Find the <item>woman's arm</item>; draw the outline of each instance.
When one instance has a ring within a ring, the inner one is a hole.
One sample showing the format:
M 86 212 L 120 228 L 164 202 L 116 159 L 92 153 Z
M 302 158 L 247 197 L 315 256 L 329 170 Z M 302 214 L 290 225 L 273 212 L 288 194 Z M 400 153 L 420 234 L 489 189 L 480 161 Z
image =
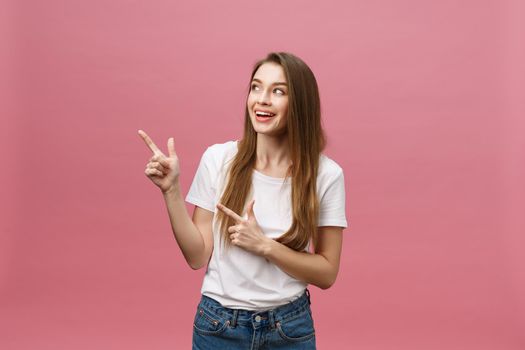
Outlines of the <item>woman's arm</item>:
M 270 261 L 278 266 L 285 272 L 297 279 L 317 286 L 322 289 L 327 289 L 332 286 L 336 279 L 338 273 L 342 246 L 342 234 L 343 228 L 334 226 L 318 227 L 318 242 L 314 254 L 307 252 L 298 252 L 272 239 L 268 240 L 263 251 L 263 256 Z
M 208 261 L 213 248 L 212 221 L 214 213 L 208 210 L 195 206 L 192 220 L 189 216 L 182 197 L 179 184 L 178 184 L 171 190 L 163 193 L 173 233 L 184 257 L 190 267 L 195 270 L 204 266 Z
M 314 254 L 307 252 L 298 252 L 264 235 L 256 220 L 253 208 L 255 200 L 251 200 L 247 208 L 247 218 L 245 219 L 219 202 L 216 207 L 236 221 L 236 225 L 228 227 L 232 243 L 255 254 L 260 255 L 278 266 L 285 272 L 297 279 L 317 286 L 323 289 L 327 289 L 335 282 L 339 268 L 339 263 L 342 245 L 342 227 L 334 226 L 323 226 L 318 228 L 318 240 Z
M 195 208 L 192 222 L 186 210 L 184 201 L 181 194 L 179 182 L 180 168 L 178 157 L 175 151 L 173 138 L 168 139 L 168 157 L 164 154 L 144 131 L 138 130 L 139 134 L 153 154 L 148 163 L 145 172 L 146 176 L 151 179 L 154 184 L 158 186 L 163 194 L 172 228 L 173 233 L 178 244 L 187 262 L 191 268 L 196 269 L 200 268 L 208 260 L 211 253 L 213 243 L 211 225 L 214 212 L 199 208 Z

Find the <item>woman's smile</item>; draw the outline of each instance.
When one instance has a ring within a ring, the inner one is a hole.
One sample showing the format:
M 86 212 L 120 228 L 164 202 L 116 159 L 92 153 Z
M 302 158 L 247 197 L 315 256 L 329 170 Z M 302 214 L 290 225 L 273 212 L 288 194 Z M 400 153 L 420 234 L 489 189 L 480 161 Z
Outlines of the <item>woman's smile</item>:
M 270 121 L 276 114 L 269 111 L 265 111 L 260 109 L 256 109 L 255 111 L 256 119 L 257 121 L 264 122 Z

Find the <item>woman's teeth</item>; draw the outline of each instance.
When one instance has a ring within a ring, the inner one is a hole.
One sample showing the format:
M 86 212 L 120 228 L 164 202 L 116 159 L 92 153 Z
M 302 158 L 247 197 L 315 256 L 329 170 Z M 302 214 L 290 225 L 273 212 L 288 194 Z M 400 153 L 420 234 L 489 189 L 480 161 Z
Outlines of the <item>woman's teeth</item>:
M 258 116 L 266 116 L 271 117 L 275 115 L 275 114 L 264 112 L 257 111 L 256 114 Z
M 257 121 L 263 122 L 271 120 L 275 115 L 275 114 L 263 112 L 258 111 L 255 113 Z

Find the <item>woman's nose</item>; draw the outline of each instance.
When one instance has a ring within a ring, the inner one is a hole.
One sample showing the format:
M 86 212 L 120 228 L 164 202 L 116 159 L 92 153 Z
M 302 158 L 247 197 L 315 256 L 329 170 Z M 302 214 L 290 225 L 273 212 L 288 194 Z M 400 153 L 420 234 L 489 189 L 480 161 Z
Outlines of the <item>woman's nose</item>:
M 258 100 L 259 103 L 262 104 L 270 104 L 271 102 L 269 93 L 262 91 Z

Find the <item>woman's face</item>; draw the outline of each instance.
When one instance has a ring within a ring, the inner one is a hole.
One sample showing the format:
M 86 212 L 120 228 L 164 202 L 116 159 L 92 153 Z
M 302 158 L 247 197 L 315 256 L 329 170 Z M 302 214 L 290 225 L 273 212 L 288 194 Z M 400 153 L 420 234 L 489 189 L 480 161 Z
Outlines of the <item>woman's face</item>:
M 286 131 L 286 121 L 288 110 L 288 88 L 287 83 L 283 69 L 280 65 L 272 62 L 268 62 L 261 65 L 256 72 L 252 80 L 249 95 L 247 101 L 247 106 L 252 124 L 256 132 L 271 135 L 278 135 Z

